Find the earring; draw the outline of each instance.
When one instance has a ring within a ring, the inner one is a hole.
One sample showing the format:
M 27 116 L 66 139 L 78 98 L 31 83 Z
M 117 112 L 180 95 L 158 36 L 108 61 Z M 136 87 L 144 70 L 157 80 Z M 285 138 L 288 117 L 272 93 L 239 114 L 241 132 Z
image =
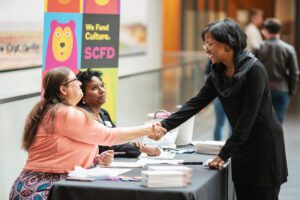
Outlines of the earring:
M 86 104 L 86 103 L 83 99 L 82 104 Z
M 62 95 L 60 99 L 61 103 L 65 103 L 67 98 L 65 95 Z

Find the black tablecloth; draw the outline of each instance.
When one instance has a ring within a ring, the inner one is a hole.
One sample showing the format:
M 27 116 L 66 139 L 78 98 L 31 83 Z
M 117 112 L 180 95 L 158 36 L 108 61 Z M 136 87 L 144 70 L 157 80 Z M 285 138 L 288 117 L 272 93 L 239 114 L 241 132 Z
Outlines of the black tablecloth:
M 55 183 L 51 189 L 49 197 L 50 200 L 64 200 L 68 199 L 81 200 L 92 200 L 96 199 L 111 200 L 127 199 L 134 200 L 168 200 L 166 199 L 175 200 L 192 200 L 196 199 L 203 200 L 222 200 L 233 199 L 233 185 L 231 179 L 230 165 L 226 168 L 220 171 L 207 169 L 200 165 L 187 165 L 193 169 L 193 175 L 191 184 L 183 188 L 147 188 L 142 186 L 140 182 L 125 182 L 121 181 L 99 180 L 92 182 L 68 181 L 63 181 Z M 214 157 L 210 155 L 194 154 L 178 154 L 175 159 L 183 159 L 186 161 L 205 161 L 206 159 Z M 140 176 L 142 170 L 147 170 L 144 168 L 135 168 L 123 175 L 130 176 Z M 126 159 L 126 161 L 137 161 L 134 159 Z

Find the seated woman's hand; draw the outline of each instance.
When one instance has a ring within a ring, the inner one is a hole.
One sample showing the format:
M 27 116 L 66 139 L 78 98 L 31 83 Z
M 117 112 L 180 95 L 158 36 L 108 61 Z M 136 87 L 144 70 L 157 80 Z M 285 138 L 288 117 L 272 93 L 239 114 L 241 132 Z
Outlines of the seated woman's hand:
M 97 155 L 96 159 L 96 163 L 99 165 L 105 166 L 109 166 L 113 160 L 114 156 L 114 151 L 112 150 L 108 150 L 101 153 L 102 154 Z
M 158 123 L 152 124 L 152 132 L 148 137 L 151 139 L 155 140 L 159 140 L 164 136 L 167 131 L 165 128 L 163 128 L 160 122 L 156 122 Z
M 135 145 L 140 148 L 138 149 L 143 153 L 147 154 L 147 156 L 159 156 L 161 152 L 159 148 L 158 148 L 147 146 L 143 143 L 139 142 L 136 142 Z

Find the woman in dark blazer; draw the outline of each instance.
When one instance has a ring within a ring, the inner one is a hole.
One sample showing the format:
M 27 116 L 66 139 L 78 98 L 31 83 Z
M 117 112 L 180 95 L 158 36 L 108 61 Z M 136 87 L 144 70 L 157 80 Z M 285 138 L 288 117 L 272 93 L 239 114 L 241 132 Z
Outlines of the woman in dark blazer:
M 111 128 L 115 128 L 116 126 L 111 119 L 110 115 L 106 110 L 102 108 L 103 105 L 106 101 L 106 92 L 102 78 L 102 72 L 93 70 L 89 68 L 85 71 L 79 72 L 77 76 L 78 80 L 82 83 L 81 88 L 83 92 L 83 97 L 78 104 L 78 106 L 86 110 L 92 114 L 100 123 L 106 126 Z M 108 150 L 113 150 L 117 152 L 123 152 L 126 154 L 116 155 L 118 157 L 137 158 L 141 153 L 145 153 L 149 156 L 156 156 L 160 155 L 160 149 L 148 146 L 147 146 L 140 142 L 128 142 L 122 144 L 114 145 L 110 147 L 108 146 L 99 146 L 99 152 L 102 153 Z
M 203 86 L 197 95 L 184 104 L 177 112 L 161 122 L 162 126 L 169 131 L 180 125 L 208 105 L 214 98 L 219 97 L 232 128 L 232 136 L 228 139 L 218 155 L 208 166 L 216 169 L 221 168 L 225 161 L 231 157 L 232 165 L 232 176 L 235 187 L 238 200 L 250 199 L 255 200 L 261 199 L 266 200 L 270 199 L 275 200 L 278 196 L 281 184 L 287 181 L 287 166 L 284 143 L 283 130 L 273 110 L 270 91 L 268 83 L 268 76 L 262 63 L 258 60 L 249 52 L 245 50 L 246 44 L 246 35 L 236 23 L 230 20 L 227 19 L 215 22 L 206 26 L 202 33 L 202 38 L 205 45 L 203 46 L 209 58 L 212 62 L 212 70 Z

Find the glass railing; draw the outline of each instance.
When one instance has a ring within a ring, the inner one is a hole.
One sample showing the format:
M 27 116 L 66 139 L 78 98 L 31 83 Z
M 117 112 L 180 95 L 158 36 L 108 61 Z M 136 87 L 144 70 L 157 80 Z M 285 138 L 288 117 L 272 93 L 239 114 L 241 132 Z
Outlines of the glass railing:
M 146 114 L 160 110 L 175 111 L 177 106 L 183 103 L 195 95 L 203 85 L 205 80 L 204 69 L 208 59 L 200 53 L 166 53 L 163 57 L 163 66 L 161 69 L 132 76 L 120 78 L 118 89 L 117 126 L 124 126 L 139 125 L 149 120 Z M 196 121 L 201 123 L 196 123 L 194 127 L 202 127 L 201 130 L 209 126 L 211 129 L 211 120 L 207 123 L 206 119 L 202 119 L 197 116 Z

